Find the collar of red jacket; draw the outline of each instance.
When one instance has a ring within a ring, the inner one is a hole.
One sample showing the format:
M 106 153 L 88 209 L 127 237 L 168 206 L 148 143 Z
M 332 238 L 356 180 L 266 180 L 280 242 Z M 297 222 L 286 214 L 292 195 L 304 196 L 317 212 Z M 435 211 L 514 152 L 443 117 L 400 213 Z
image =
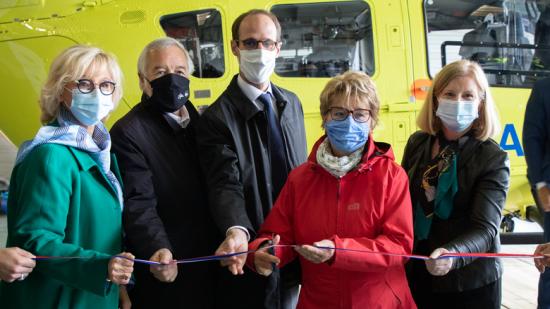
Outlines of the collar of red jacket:
M 375 142 L 371 134 L 369 136 L 361 161 L 358 166 L 359 172 L 370 169 L 378 160 L 383 159 L 395 160 L 395 158 L 390 144 L 385 143 L 381 142 Z M 308 158 L 308 161 L 316 165 L 318 165 L 316 157 L 316 154 L 320 144 L 328 137 L 324 134 L 314 145 L 310 154 Z

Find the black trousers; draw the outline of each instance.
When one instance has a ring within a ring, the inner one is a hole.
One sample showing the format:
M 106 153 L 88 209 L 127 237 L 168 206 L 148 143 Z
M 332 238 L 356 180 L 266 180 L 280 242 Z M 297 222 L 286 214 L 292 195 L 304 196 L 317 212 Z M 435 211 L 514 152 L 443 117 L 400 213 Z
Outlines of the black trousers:
M 437 293 L 433 292 L 429 289 L 416 287 L 417 288 L 411 289 L 413 296 L 419 309 L 438 309 L 442 308 L 461 309 L 501 309 L 501 278 L 496 281 L 485 286 L 475 289 L 461 292 L 441 293 Z
M 182 264 L 178 265 L 178 276 L 175 282 L 169 283 L 164 283 L 159 281 L 150 273 L 148 265 L 138 264 L 134 266 L 135 286 L 129 290 L 129 295 L 132 302 L 132 309 L 158 309 L 162 308 L 191 309 L 213 309 L 213 305 L 215 295 L 213 289 L 217 281 L 215 276 L 218 265 L 213 263 L 196 263 L 195 265 L 189 264 Z
M 268 277 L 262 276 L 245 267 L 244 271 L 244 275 L 233 275 L 225 268 L 220 267 L 218 284 L 215 297 L 215 309 L 295 309 L 299 295 L 299 283 L 291 272 L 283 272 L 283 278 L 281 278 L 281 272 L 278 268 Z M 288 270 L 286 265 L 283 271 Z

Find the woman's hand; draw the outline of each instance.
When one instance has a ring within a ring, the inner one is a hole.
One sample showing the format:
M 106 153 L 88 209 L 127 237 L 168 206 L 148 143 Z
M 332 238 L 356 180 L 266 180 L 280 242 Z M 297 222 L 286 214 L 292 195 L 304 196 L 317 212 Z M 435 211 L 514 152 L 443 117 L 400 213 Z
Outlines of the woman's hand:
M 550 243 L 545 243 L 547 244 L 542 244 L 538 245 L 534 253 L 534 255 L 542 255 L 546 256 L 542 258 L 538 258 L 534 259 L 535 266 L 536 266 L 540 273 L 542 273 L 545 271 L 545 267 L 550 267 Z
M 254 253 L 254 261 L 256 272 L 261 275 L 266 276 L 270 276 L 273 270 L 272 264 L 278 265 L 280 263 L 280 259 L 274 255 L 273 255 L 268 252 L 269 248 L 268 247 L 272 245 L 277 245 L 280 241 L 280 236 L 276 235 L 273 239 L 271 243 L 268 243 Z
M 130 309 L 132 305 L 131 301 L 125 286 L 121 286 L 119 289 L 119 308 L 122 309 Z
M 329 260 L 333 257 L 334 253 L 334 249 L 322 249 L 317 247 L 323 247 L 334 248 L 335 246 L 334 242 L 326 239 L 321 241 L 313 243 L 313 246 L 309 245 L 304 245 L 296 247 L 295 246 L 295 250 L 307 260 L 311 262 L 316 264 L 323 263 Z
M 108 279 L 114 283 L 121 285 L 125 285 L 129 282 L 131 275 L 133 271 L 133 266 L 134 262 L 133 260 L 135 257 L 130 253 L 123 252 L 117 255 L 122 257 L 113 257 L 110 261 L 108 267 Z
M 434 276 L 443 276 L 447 274 L 452 268 L 452 262 L 453 262 L 452 258 L 438 258 L 442 255 L 446 253 L 450 253 L 451 252 L 443 248 L 439 248 L 431 252 L 430 259 L 425 261 L 428 272 Z
M 22 280 L 32 271 L 35 266 L 34 255 L 26 251 L 16 247 L 12 247 L 10 248 L 6 248 L 0 249 L 0 279 L 7 282 L 12 282 L 16 280 Z

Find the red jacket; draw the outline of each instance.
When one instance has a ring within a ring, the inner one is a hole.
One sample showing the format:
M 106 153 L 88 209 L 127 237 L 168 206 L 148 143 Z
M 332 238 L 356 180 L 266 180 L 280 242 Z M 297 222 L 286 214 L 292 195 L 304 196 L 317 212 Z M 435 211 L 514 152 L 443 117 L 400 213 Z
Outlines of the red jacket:
M 336 247 L 406 254 L 411 254 L 413 239 L 412 214 L 407 175 L 401 167 L 395 163 L 393 154 L 389 145 L 373 142 L 370 135 L 365 153 L 358 167 L 339 179 L 330 174 L 316 162 L 316 152 L 323 137 L 315 145 L 307 162 L 292 171 L 273 208 L 260 230 L 258 238 L 249 245 L 254 250 L 274 234 L 281 235 L 281 244 L 310 244 L 325 239 L 333 240 Z M 276 248 L 276 254 L 281 260 L 280 268 L 298 256 L 302 269 L 302 286 L 298 305 L 298 309 L 321 308 L 416 308 L 408 286 L 404 268 L 405 259 L 365 253 L 335 251 L 333 258 L 326 263 L 314 264 L 304 259 L 291 248 Z M 253 267 L 253 254 L 248 258 L 248 265 Z

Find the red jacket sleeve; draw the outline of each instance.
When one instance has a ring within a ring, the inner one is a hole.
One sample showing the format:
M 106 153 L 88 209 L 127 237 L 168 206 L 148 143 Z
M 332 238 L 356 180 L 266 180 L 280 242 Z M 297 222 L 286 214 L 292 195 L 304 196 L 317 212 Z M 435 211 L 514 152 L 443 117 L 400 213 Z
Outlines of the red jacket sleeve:
M 337 248 L 351 249 L 402 254 L 408 254 L 412 253 L 413 235 L 412 210 L 407 176 L 403 169 L 397 165 L 393 165 L 393 169 L 389 173 L 386 192 L 379 192 L 386 196 L 385 204 L 377 207 L 384 207 L 384 213 L 382 220 L 381 232 L 376 238 L 372 239 L 364 237 L 358 238 L 341 238 L 336 235 L 332 238 Z M 405 258 L 400 257 L 336 250 L 333 258 L 329 263 L 331 267 L 353 271 L 381 271 L 385 270 L 389 267 L 401 266 L 406 262 Z
M 274 206 L 265 221 L 262 225 L 258 233 L 258 237 L 249 244 L 249 250 L 256 250 L 266 241 L 272 239 L 274 235 L 280 235 L 280 245 L 291 245 L 295 244 L 293 228 L 294 189 L 290 177 L 284 186 L 277 199 Z M 275 254 L 281 261 L 278 267 L 282 267 L 296 258 L 296 254 L 292 247 L 275 247 Z M 254 263 L 254 254 L 249 254 L 247 258 L 247 265 L 251 268 L 255 270 Z

